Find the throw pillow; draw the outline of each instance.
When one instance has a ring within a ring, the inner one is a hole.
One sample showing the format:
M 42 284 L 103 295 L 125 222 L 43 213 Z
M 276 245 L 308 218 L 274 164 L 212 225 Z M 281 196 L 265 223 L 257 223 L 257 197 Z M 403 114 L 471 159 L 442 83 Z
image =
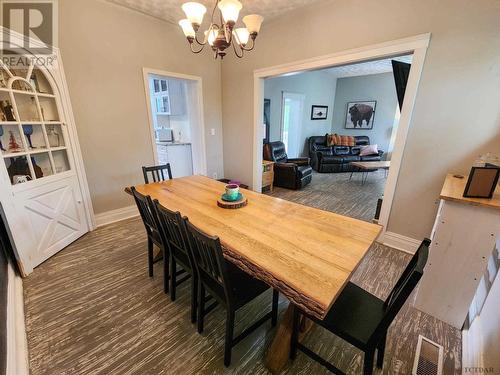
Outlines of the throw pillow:
M 361 147 L 360 156 L 367 156 L 371 155 L 378 154 L 378 146 L 377 144 L 374 144 L 372 145 L 363 146 Z

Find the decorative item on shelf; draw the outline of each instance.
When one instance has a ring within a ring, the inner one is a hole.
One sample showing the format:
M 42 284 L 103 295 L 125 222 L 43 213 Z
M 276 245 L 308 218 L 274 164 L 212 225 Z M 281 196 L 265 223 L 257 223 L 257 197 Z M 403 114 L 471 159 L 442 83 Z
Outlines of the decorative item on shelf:
M 40 105 L 41 114 L 42 118 L 42 121 L 47 121 L 45 117 L 45 113 L 44 108 Z
M 26 157 L 18 157 L 14 158 L 10 158 L 10 164 L 7 169 L 12 184 L 13 183 L 14 185 L 14 177 L 17 176 L 29 176 L 30 180 L 31 179 L 31 175 L 27 161 Z
M 263 17 L 259 15 L 253 14 L 245 16 L 242 20 L 246 27 L 235 28 L 242 5 L 238 0 L 216 0 L 211 16 L 210 25 L 208 29 L 202 34 L 202 40 L 199 39 L 198 32 L 204 16 L 207 10 L 204 5 L 196 2 L 188 2 L 183 4 L 182 8 L 187 18 L 178 22 L 181 27 L 193 53 L 200 53 L 208 42 L 214 54 L 214 58 L 220 57 L 222 60 L 226 54 L 226 50 L 232 46 L 235 54 L 238 58 L 242 58 L 245 51 L 251 51 L 255 46 L 255 40 L 260 30 L 261 25 L 263 21 Z M 219 16 L 219 21 L 214 20 L 217 12 Z M 250 38 L 252 43 L 250 48 L 248 45 Z M 199 47 L 196 49 L 194 43 Z
M 5 73 L 4 69 L 0 69 L 0 87 L 5 88 L 7 87 L 9 78 L 10 78 L 6 72 Z
M 32 149 L 37 148 L 32 145 L 31 135 L 33 134 L 33 126 L 31 125 L 22 125 L 24 135 L 25 135 L 28 142 L 29 147 Z
M 326 120 L 328 115 L 328 106 L 317 105 L 313 105 L 311 111 L 311 120 Z
M 47 137 L 49 142 L 49 146 L 52 147 L 60 147 L 61 145 L 60 139 L 60 135 L 56 132 L 55 128 L 52 124 L 51 126 L 47 126 Z
M 39 118 L 35 97 L 30 97 L 31 101 L 30 112 L 29 117 L 30 115 L 30 121 L 37 121 L 41 120 Z
M 4 114 L 6 121 L 16 121 L 12 105 L 10 104 L 9 100 L 4 100 L 6 101 L 1 101 L 0 104 L 3 115 Z
M 42 178 L 44 175 L 42 169 L 36 162 L 35 158 L 33 157 L 31 157 L 31 160 L 34 172 L 37 179 Z
M 499 180 L 500 174 L 500 159 L 492 154 L 488 153 L 485 155 L 480 156 L 471 169 L 463 196 L 469 198 L 484 198 L 491 199 L 493 196 Z
M 0 126 L 0 151 L 6 151 L 3 146 L 1 139 L 2 135 L 3 137 L 4 131 L 4 130 L 2 126 Z
M 17 152 L 21 152 L 22 150 L 22 149 L 17 142 L 13 131 L 9 131 L 9 152 L 15 153 Z
M 13 180 L 12 183 L 15 185 L 28 182 L 32 178 L 28 175 L 17 175 L 13 176 Z
M 30 82 L 33 87 L 33 88 L 36 92 L 40 92 L 40 90 L 37 77 L 35 72 L 33 72 L 30 79 Z

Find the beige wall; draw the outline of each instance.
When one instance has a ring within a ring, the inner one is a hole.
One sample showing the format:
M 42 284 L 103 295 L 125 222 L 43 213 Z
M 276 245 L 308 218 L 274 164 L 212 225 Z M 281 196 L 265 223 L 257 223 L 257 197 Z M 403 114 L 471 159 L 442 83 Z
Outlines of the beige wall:
M 354 48 L 429 32 L 432 37 L 426 60 L 410 129 L 388 229 L 397 233 L 419 239 L 430 234 L 440 189 L 445 175 L 448 171 L 466 173 L 476 156 L 487 151 L 500 153 L 500 22 L 500 2 L 496 0 L 382 0 L 378 1 L 352 0 L 326 1 L 315 6 L 299 9 L 264 25 L 255 50 L 240 61 L 230 56 L 222 64 L 223 100 L 224 159 L 225 175 L 248 183 L 252 181 L 253 93 L 253 71 L 257 69 Z
M 60 45 L 66 74 L 94 210 L 99 213 L 131 205 L 131 200 L 123 191 L 123 187 L 142 182 L 141 165 L 153 164 L 153 158 L 143 79 L 142 68 L 146 67 L 203 77 L 203 85 L 208 171 L 208 176 L 222 175 L 221 79 L 220 64 L 212 60 L 211 53 L 196 55 L 192 54 L 179 28 L 151 17 L 99 0 L 61 0 L 60 5 Z M 210 128 L 215 128 L 216 136 L 210 136 Z

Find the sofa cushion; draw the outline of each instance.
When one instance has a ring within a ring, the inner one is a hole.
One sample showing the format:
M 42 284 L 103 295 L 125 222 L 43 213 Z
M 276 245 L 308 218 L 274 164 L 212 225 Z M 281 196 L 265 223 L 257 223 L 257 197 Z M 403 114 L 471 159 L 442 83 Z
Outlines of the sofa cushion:
M 361 151 L 361 147 L 359 146 L 354 146 L 350 148 L 350 153 L 353 155 L 359 155 Z
M 327 146 L 323 146 L 315 145 L 314 147 L 314 151 L 317 152 L 321 152 L 323 154 L 332 154 L 332 148 Z
M 381 161 L 381 158 L 378 154 L 376 155 L 361 156 L 361 161 Z
M 333 154 L 336 155 L 348 155 L 350 152 L 350 148 L 347 146 L 334 146 L 333 149 Z
M 376 144 L 371 145 L 361 146 L 361 149 L 360 156 L 377 155 L 378 155 L 378 145 Z
M 344 157 L 343 155 L 344 163 L 348 163 L 352 162 L 359 161 L 361 160 L 360 156 L 356 155 L 345 155 Z
M 331 155 L 333 156 L 324 156 L 321 160 L 322 163 L 325 164 L 341 164 L 345 161 L 344 160 L 343 156 Z

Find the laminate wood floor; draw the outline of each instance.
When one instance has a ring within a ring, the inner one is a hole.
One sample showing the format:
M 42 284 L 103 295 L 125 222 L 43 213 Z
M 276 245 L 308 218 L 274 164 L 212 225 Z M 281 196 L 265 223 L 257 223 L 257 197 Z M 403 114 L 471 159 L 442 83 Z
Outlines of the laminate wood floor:
M 24 280 L 25 307 L 30 366 L 32 375 L 45 374 L 268 374 L 262 360 L 274 334 L 269 322 L 233 349 L 233 361 L 229 370 L 223 367 L 224 311 L 220 306 L 207 317 L 204 335 L 197 334 L 189 319 L 189 285 L 184 284 L 179 290 L 177 301 L 173 302 L 162 292 L 161 262 L 155 264 L 155 278 L 148 278 L 147 271 L 146 239 L 141 221 L 137 218 L 106 226 L 86 235 L 38 267 L 30 277 Z M 459 331 L 406 305 L 390 329 L 384 369 L 383 374 L 410 374 L 418 335 L 423 334 L 445 347 L 445 374 L 460 374 L 461 354 L 461 337 Z M 386 296 L 409 259 L 407 254 L 376 244 L 369 252 L 353 277 L 354 282 L 382 298 Z M 349 374 L 361 374 L 362 354 L 317 326 L 309 335 L 306 342 Z M 270 291 L 237 314 L 236 334 L 271 305 L 271 296 Z M 286 368 L 284 374 L 327 374 L 326 370 L 300 353 L 297 359 Z M 280 314 L 286 309 L 287 301 L 282 297 L 280 301 Z
M 386 181 L 384 170 L 370 172 L 364 185 L 361 184 L 361 173 L 356 172 L 350 180 L 351 173 L 320 173 L 313 171 L 313 175 L 312 182 L 304 188 L 300 190 L 293 190 L 277 187 L 269 195 L 289 200 L 293 202 L 334 212 L 343 215 L 370 222 L 374 218 L 378 199 L 383 196 Z

